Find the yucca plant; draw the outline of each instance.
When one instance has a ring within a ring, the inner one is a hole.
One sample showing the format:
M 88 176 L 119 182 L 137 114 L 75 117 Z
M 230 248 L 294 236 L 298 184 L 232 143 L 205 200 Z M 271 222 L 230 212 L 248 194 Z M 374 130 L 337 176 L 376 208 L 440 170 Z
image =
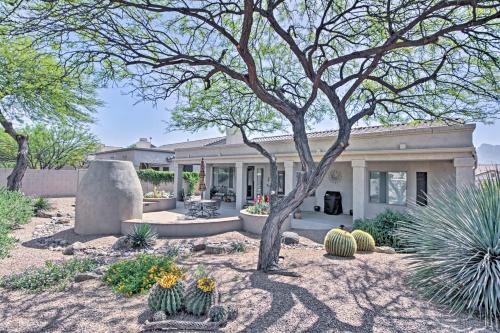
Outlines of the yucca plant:
M 453 190 L 444 188 L 439 189 L 430 199 L 428 207 L 412 207 L 410 221 L 403 222 L 398 233 L 415 253 L 411 257 L 411 283 L 435 302 L 449 306 L 453 312 L 465 312 L 477 314 L 484 319 L 487 325 L 499 326 L 500 312 L 500 178 L 498 174 L 484 181 L 480 186 L 471 185 Z
M 158 235 L 152 228 L 149 224 L 135 224 L 131 232 L 127 236 L 133 248 L 145 248 L 152 247 L 155 243 Z

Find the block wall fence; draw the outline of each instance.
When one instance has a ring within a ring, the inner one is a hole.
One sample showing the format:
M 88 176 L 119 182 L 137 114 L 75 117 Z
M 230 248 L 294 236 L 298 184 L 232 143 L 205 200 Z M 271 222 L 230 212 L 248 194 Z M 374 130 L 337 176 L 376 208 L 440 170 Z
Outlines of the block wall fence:
M 86 169 L 64 170 L 42 170 L 28 169 L 23 179 L 22 184 L 21 191 L 28 196 L 59 197 L 68 197 L 75 196 L 78 186 L 78 184 L 87 171 Z M 13 169 L 0 168 L 0 187 L 5 187 L 7 183 L 7 178 Z M 148 183 L 141 182 L 144 194 L 153 190 L 153 185 Z M 172 192 L 174 184 L 170 183 L 160 185 L 161 190 Z

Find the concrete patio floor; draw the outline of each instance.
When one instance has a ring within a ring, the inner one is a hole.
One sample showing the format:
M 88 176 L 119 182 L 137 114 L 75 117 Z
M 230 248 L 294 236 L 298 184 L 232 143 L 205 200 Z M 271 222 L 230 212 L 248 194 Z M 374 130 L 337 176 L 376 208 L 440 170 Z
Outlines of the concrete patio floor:
M 305 211 L 307 212 L 302 212 L 302 219 L 292 219 L 292 228 L 296 229 L 319 230 L 329 230 L 343 225 L 347 227 L 351 227 L 353 222 L 352 220 L 352 216 L 346 214 L 334 215 L 329 215 L 322 212 L 309 212 Z

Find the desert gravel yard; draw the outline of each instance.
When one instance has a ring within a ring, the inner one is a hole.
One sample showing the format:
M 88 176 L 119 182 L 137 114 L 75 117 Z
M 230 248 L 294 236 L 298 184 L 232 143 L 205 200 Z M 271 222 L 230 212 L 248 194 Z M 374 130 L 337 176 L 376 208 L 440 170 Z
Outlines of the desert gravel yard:
M 239 309 L 239 317 L 224 328 L 223 332 L 451 332 L 489 332 L 477 319 L 452 315 L 420 298 L 405 284 L 406 264 L 405 256 L 400 254 L 356 254 L 355 259 L 341 259 L 324 255 L 324 251 L 306 239 L 301 239 L 306 245 L 299 248 L 288 247 L 282 250 L 286 266 L 301 274 L 299 278 L 263 274 L 255 271 L 257 254 L 256 239 L 240 233 L 229 233 L 208 238 L 208 242 L 226 239 L 247 240 L 250 245 L 245 253 L 211 255 L 196 252 L 179 260 L 179 264 L 192 272 L 198 264 L 203 264 L 219 282 L 223 302 L 237 304 Z M 142 332 L 141 324 L 150 316 L 146 295 L 127 298 L 113 293 L 107 285 L 97 279 L 72 284 L 64 291 L 49 291 L 37 293 L 0 289 L 0 332 Z M 40 265 L 45 260 L 68 259 L 61 252 L 47 249 L 31 239 L 36 226 L 46 223 L 49 219 L 34 218 L 31 223 L 16 231 L 16 235 L 21 241 L 11 253 L 11 257 L 0 261 L 0 275 L 21 271 L 31 265 Z M 117 237 L 82 238 L 74 234 L 71 222 L 57 233 L 57 238 L 67 240 L 69 244 L 77 241 L 99 248 L 111 247 Z M 55 199 L 54 203 L 63 214 L 72 213 L 71 199 Z M 161 244 L 187 241 L 161 239 L 157 242 Z

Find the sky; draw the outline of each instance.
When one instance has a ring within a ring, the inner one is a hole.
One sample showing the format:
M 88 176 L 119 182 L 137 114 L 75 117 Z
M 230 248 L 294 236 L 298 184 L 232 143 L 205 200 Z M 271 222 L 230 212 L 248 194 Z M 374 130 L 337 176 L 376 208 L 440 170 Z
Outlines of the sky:
M 99 89 L 99 97 L 105 104 L 96 115 L 97 121 L 92 127 L 93 131 L 103 143 L 109 146 L 125 147 L 138 141 L 140 137 L 152 138 L 152 143 L 157 146 L 165 144 L 206 138 L 223 135 L 216 129 L 212 129 L 195 133 L 177 131 L 171 132 L 166 132 L 166 123 L 169 119 L 168 108 L 174 108 L 176 100 L 171 98 L 156 106 L 146 102 L 139 102 L 133 96 L 127 95 L 119 88 Z M 474 136 L 474 143 L 477 147 L 483 143 L 500 145 L 500 119 L 492 125 L 477 124 Z M 325 121 L 316 126 L 316 130 L 331 129 L 334 125 L 333 121 Z

